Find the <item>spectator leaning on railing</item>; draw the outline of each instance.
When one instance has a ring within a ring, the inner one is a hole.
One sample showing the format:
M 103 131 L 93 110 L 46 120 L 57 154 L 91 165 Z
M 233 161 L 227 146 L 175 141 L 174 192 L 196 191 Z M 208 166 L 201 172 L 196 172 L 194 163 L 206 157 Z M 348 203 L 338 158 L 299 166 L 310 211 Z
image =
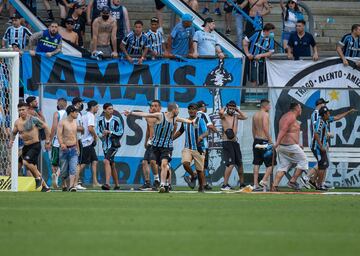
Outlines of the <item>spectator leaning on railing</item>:
M 131 63 L 135 62 L 134 61 L 132 56 L 130 55 L 141 55 L 138 61 L 138 64 L 142 64 L 142 61 L 145 60 L 148 50 L 149 46 L 148 43 L 148 39 L 146 35 L 143 31 L 143 22 L 139 20 L 137 20 L 134 24 L 134 30 L 129 33 L 123 40 L 120 45 L 121 49 L 121 50 L 124 54 L 126 59 Z
M 168 36 L 167 47 L 167 51 L 166 55 L 170 56 L 177 55 L 187 56 L 188 54 L 193 52 L 193 43 L 192 45 L 193 39 L 192 41 L 195 31 L 195 29 L 192 24 L 193 18 L 190 14 L 184 14 L 182 17 L 181 22 L 178 23 L 173 29 L 169 37 Z
M 287 53 L 288 59 L 292 59 L 299 60 L 300 57 L 311 57 L 311 46 L 313 49 L 313 53 L 312 57 L 315 62 L 319 59 L 317 47 L 314 38 L 310 33 L 306 32 L 305 31 L 305 26 L 306 22 L 302 20 L 296 23 L 296 32 L 291 33 L 288 43 Z
M 20 51 L 24 50 L 27 45 L 29 39 L 31 35 L 31 32 L 26 27 L 22 26 L 21 25 L 21 17 L 16 14 L 15 14 L 11 17 L 12 21 L 12 26 L 8 27 L 4 34 L 4 36 L 2 40 L 2 46 L 3 48 L 8 47 L 12 47 L 16 45 L 17 47 Z
M 213 32 L 215 28 L 215 21 L 211 18 L 209 17 L 204 20 L 203 28 L 204 26 L 204 31 L 199 30 L 195 32 L 193 39 L 193 47 L 194 51 L 191 55 L 192 57 L 197 58 L 203 56 L 215 56 L 217 55 L 220 59 L 224 59 L 224 55 L 219 44 L 216 36 Z
M 45 53 L 47 57 L 50 57 L 60 52 L 61 52 L 62 46 L 62 38 L 60 34 L 58 32 L 58 23 L 56 22 L 52 22 L 46 30 L 35 33 L 30 37 L 30 41 L 29 45 L 31 50 L 29 51 L 32 56 L 35 56 L 35 52 L 40 53 L 40 52 Z
M 85 37 L 86 21 L 86 14 L 84 18 L 85 5 L 79 4 L 80 3 L 75 3 L 72 10 L 71 8 L 69 11 L 68 17 L 72 18 L 74 22 L 74 24 L 73 31 L 77 33 L 78 37 L 78 44 L 81 48 L 83 46 Z
M 64 39 L 70 42 L 75 45 L 78 45 L 79 38 L 77 33 L 73 31 L 74 25 L 74 20 L 70 17 L 69 17 L 65 19 L 65 28 L 61 27 L 59 28 L 59 32 L 63 39 Z
M 117 27 L 116 24 L 116 20 L 110 16 L 110 9 L 108 6 L 104 6 L 101 13 L 101 16 L 97 18 L 93 21 L 92 29 L 93 33 L 92 42 L 92 51 L 93 55 L 98 55 L 102 52 L 103 57 L 107 58 L 112 57 L 117 57 L 118 55 L 117 51 L 116 36 Z M 111 41 L 111 46 L 110 44 Z
M 298 5 L 298 0 L 289 0 L 285 5 L 283 0 L 280 0 L 280 5 L 282 9 L 283 30 L 282 34 L 282 38 L 283 48 L 286 49 L 291 33 L 296 31 L 296 25 L 297 21 L 302 20 L 304 20 L 304 17 Z
M 270 57 L 274 52 L 274 34 L 275 26 L 270 23 L 266 23 L 262 31 L 255 31 L 253 35 L 249 37 L 246 36 L 243 41 L 243 45 L 244 51 L 247 57 L 250 62 L 250 80 L 255 86 L 257 81 L 259 85 L 263 84 L 265 81 L 265 59 Z
M 351 29 L 351 33 L 344 35 L 343 37 L 338 43 L 336 50 L 338 54 L 342 60 L 344 65 L 349 65 L 348 61 L 345 57 L 360 57 L 360 24 L 354 24 Z M 360 66 L 360 60 L 356 65 Z
M 158 30 L 159 26 L 159 19 L 155 17 L 152 17 L 150 21 L 150 28 L 148 32 L 146 34 L 148 42 L 149 49 L 149 53 L 153 56 L 160 56 L 164 54 L 165 44 L 164 46 L 165 40 L 164 42 L 163 34 Z

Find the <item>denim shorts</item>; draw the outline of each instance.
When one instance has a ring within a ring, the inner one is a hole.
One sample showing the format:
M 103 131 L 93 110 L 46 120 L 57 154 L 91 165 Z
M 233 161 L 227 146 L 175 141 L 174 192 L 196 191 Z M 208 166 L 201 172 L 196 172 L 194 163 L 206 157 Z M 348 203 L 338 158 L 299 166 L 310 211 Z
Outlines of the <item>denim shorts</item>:
M 63 180 L 67 178 L 71 175 L 76 175 L 76 171 L 78 162 L 78 155 L 77 151 L 76 146 L 72 146 L 74 147 L 70 147 L 65 150 L 60 150 L 59 159 L 60 157 L 60 176 Z

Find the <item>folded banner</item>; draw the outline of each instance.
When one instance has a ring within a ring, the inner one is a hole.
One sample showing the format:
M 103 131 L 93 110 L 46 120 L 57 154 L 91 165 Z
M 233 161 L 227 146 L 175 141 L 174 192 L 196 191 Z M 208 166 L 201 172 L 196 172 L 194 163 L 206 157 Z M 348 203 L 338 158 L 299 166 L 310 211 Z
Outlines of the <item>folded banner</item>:
M 307 148 L 310 144 L 311 139 L 310 120 L 311 114 L 314 110 L 316 100 L 322 97 L 330 102 L 326 105 L 331 109 L 332 116 L 345 112 L 352 106 L 360 111 L 360 67 L 355 64 L 360 60 L 356 59 L 349 60 L 350 66 L 344 66 L 340 58 L 330 58 L 315 62 L 309 60 L 299 61 L 267 60 L 267 70 L 269 87 L 276 87 L 270 89 L 269 95 L 272 105 L 271 118 L 274 122 L 273 132 L 277 135 L 279 129 L 278 124 L 281 117 L 289 108 L 290 102 L 297 102 L 301 103 L 303 109 L 302 114 L 299 120 L 301 123 L 303 145 Z M 345 118 L 331 124 L 330 129 L 333 136 L 330 140 L 330 147 L 360 147 L 360 115 L 355 113 L 350 115 Z M 360 186 L 360 177 L 358 177 L 360 166 L 360 159 L 358 163 L 348 163 L 337 166 L 331 165 L 331 171 L 328 173 L 327 180 L 331 185 L 340 186 Z
M 49 58 L 44 55 L 31 56 L 26 52 L 22 58 L 22 79 L 26 95 L 39 95 L 39 85 L 42 84 L 44 98 L 42 104 L 47 123 L 51 123 L 53 114 L 56 110 L 56 99 L 62 97 L 71 102 L 72 97 L 79 96 L 87 102 L 94 99 L 101 105 L 107 102 L 111 102 L 116 110 L 121 113 L 126 109 L 148 111 L 148 104 L 150 100 L 159 99 L 162 105 L 162 111 L 166 111 L 166 107 L 169 102 L 176 102 L 180 108 L 180 116 L 188 118 L 187 107 L 189 103 L 203 100 L 209 105 L 208 113 L 215 123 L 219 124 L 218 110 L 230 100 L 234 100 L 240 105 L 240 92 L 239 88 L 229 89 L 233 86 L 241 87 L 242 73 L 242 59 L 188 59 L 170 60 L 166 59 L 146 61 L 142 65 L 132 64 L 121 59 L 98 61 L 61 55 Z M 117 156 L 117 164 L 122 182 L 131 184 L 142 182 L 141 162 L 144 152 L 144 140 L 146 128 L 146 123 L 144 119 L 135 117 L 127 118 L 123 116 L 121 118 L 125 125 L 125 133 L 121 141 L 121 147 Z M 172 164 L 173 169 L 181 168 L 181 151 L 184 144 L 183 137 L 174 144 L 174 157 Z M 212 172 L 220 172 L 220 153 L 217 153 L 214 160 L 215 165 Z M 219 148 L 219 138 L 212 138 L 213 147 Z M 90 171 L 85 174 L 85 181 L 90 181 Z M 98 150 L 100 157 L 103 155 L 100 144 Z M 176 181 L 182 180 L 181 175 Z M 102 170 L 101 163 L 99 167 Z

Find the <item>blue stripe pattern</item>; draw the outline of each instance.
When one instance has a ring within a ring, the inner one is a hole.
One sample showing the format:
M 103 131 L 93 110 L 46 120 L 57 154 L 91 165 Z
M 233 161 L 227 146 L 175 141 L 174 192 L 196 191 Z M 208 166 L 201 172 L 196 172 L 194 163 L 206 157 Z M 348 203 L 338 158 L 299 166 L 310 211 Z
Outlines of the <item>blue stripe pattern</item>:
M 162 119 L 161 123 L 155 125 L 154 127 L 154 131 L 153 146 L 158 147 L 169 148 L 173 148 L 173 135 L 175 119 L 171 123 L 167 121 L 164 113 L 162 113 Z

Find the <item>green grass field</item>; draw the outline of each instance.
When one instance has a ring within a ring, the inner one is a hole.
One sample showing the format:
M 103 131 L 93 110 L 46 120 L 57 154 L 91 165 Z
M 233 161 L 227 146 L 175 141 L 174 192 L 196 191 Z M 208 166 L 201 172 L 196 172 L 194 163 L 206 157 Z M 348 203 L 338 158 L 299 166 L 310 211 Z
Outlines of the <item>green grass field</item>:
M 360 196 L 291 195 L 237 194 L 181 194 L 133 193 L 64 193 L 0 193 L 0 238 L 1 244 L 0 255 L 127 255 L 273 255 L 359 255 L 360 247 Z

